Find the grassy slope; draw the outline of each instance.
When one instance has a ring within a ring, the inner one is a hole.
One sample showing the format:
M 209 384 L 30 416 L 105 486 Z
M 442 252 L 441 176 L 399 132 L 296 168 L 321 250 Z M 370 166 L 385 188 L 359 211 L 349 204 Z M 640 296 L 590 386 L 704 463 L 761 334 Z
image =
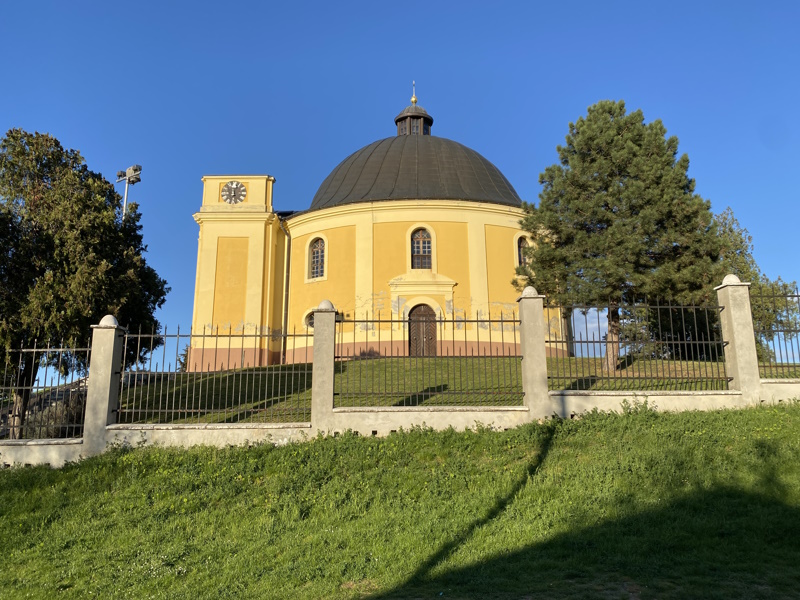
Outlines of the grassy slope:
M 800 404 L 734 411 L 665 414 L 639 409 L 623 415 L 589 414 L 581 420 L 532 425 L 505 432 L 406 432 L 380 439 L 343 436 L 276 448 L 261 446 L 248 449 L 121 449 L 64 469 L 28 468 L 0 471 L 0 589 L 3 597 L 230 598 L 416 598 L 591 598 L 749 598 L 800 597 Z

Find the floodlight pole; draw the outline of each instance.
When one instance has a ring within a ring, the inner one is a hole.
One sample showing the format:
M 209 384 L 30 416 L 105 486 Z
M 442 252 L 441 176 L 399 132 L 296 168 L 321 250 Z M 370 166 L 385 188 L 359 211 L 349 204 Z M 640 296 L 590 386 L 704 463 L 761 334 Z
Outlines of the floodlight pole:
M 133 165 L 124 171 L 118 171 L 116 183 L 119 183 L 125 180 L 125 187 L 123 203 L 122 219 L 124 220 L 127 210 L 127 203 L 128 189 L 129 185 L 133 185 L 141 180 L 141 172 L 142 168 L 141 165 Z

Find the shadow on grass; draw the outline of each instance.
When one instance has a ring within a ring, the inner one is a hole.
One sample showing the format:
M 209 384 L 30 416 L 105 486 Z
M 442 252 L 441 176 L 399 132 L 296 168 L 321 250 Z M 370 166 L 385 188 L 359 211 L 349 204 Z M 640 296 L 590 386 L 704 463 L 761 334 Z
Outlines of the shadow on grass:
M 472 537 L 475 532 L 499 517 L 513 501 L 530 479 L 534 478 L 547 456 L 554 436 L 555 428 L 549 426 L 541 443 L 539 452 L 534 460 L 528 464 L 525 473 L 505 496 L 501 498 L 488 510 L 484 516 L 472 522 L 450 541 L 444 544 L 418 567 L 404 585 L 385 594 L 377 595 L 370 598 L 407 598 L 408 594 L 421 593 L 426 597 L 430 596 L 434 587 L 439 587 L 434 580 L 429 579 L 430 572 L 447 559 Z M 494 592 L 487 587 L 486 592 L 490 594 Z
M 413 393 L 403 398 L 394 404 L 392 406 L 401 407 L 411 407 L 420 405 L 430 398 L 446 391 L 448 388 L 448 384 L 440 384 L 442 385 L 428 387 L 418 392 Z
M 301 421 L 310 419 L 310 392 L 312 385 L 312 370 L 310 362 L 266 367 L 237 369 L 227 371 L 192 373 L 156 373 L 140 374 L 122 389 L 117 421 L 124 424 L 136 423 L 201 422 L 234 423 L 256 419 L 263 422 Z
M 754 448 L 762 463 L 757 469 L 760 480 L 757 494 L 725 485 L 693 491 L 657 509 L 638 511 L 623 500 L 618 508 L 632 515 L 581 530 L 569 532 L 515 551 L 448 571 L 443 565 L 479 528 L 499 517 L 526 483 L 522 480 L 510 494 L 461 534 L 434 552 L 404 583 L 391 590 L 370 596 L 372 600 L 399 598 L 621 598 L 800 598 L 800 510 L 788 501 L 797 495 L 781 481 L 773 447 L 759 441 Z M 546 455 L 550 440 L 528 472 L 533 478 Z

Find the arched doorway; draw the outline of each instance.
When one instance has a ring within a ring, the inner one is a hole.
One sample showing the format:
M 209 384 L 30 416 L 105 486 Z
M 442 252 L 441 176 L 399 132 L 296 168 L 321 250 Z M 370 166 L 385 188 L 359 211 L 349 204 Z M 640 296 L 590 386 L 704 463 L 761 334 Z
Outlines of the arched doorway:
M 409 313 L 409 356 L 416 357 L 432 357 L 437 355 L 437 338 L 436 315 L 433 309 L 427 305 L 421 304 L 414 307 Z

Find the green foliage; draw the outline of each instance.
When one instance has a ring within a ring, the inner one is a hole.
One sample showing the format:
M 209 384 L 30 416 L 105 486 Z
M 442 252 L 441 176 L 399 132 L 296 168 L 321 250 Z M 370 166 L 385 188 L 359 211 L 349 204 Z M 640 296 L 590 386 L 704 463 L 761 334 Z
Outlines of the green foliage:
M 786 340 L 794 338 L 799 326 L 800 312 L 796 298 L 792 300 L 787 297 L 797 294 L 797 285 L 795 281 L 787 282 L 780 277 L 775 280 L 769 279 L 758 266 L 753 255 L 754 249 L 751 236 L 746 228 L 742 227 L 734 215 L 730 207 L 715 217 L 718 234 L 722 243 L 722 252 L 721 259 L 725 272 L 734 274 L 743 282 L 751 283 L 750 298 L 759 359 L 763 362 L 774 359 L 770 344 L 777 332 L 782 332 Z
M 50 135 L 12 129 L 0 141 L 0 242 L 4 251 L 0 254 L 0 353 L 33 339 L 85 343 L 90 325 L 95 324 L 106 314 L 114 314 L 121 323 L 150 330 L 159 327 L 153 312 L 163 304 L 168 289 L 165 282 L 145 261 L 139 213 L 135 204 L 130 205 L 125 220 L 119 213 L 121 201 L 113 186 L 100 175 L 89 170 L 78 151 L 65 149 Z
M 792 598 L 797 592 L 800 554 L 800 404 L 715 412 L 659 413 L 634 400 L 619 415 L 594 411 L 574 420 L 554 420 L 506 431 L 435 432 L 419 428 L 378 439 L 347 434 L 279 447 L 264 445 L 246 448 L 121 448 L 63 469 L 19 468 L 0 471 L 0 537 L 3 541 L 2 597 L 227 598 L 667 598 Z
M 722 273 L 718 259 L 720 248 L 708 202 L 694 193 L 694 180 L 688 177 L 689 156 L 677 156 L 678 138 L 666 136 L 666 130 L 659 119 L 646 125 L 640 109 L 627 115 L 624 102 L 602 101 L 588 109 L 588 114 L 570 125 L 565 145 L 558 147 L 559 163 L 547 167 L 539 179 L 543 186 L 539 206 L 527 205 L 522 226 L 534 235 L 537 244 L 529 251 L 531 268 L 520 268 L 527 285 L 532 285 L 561 305 L 576 303 L 597 306 L 607 306 L 649 297 L 669 297 L 680 302 L 694 302 L 711 298 L 713 286 L 721 281 Z

